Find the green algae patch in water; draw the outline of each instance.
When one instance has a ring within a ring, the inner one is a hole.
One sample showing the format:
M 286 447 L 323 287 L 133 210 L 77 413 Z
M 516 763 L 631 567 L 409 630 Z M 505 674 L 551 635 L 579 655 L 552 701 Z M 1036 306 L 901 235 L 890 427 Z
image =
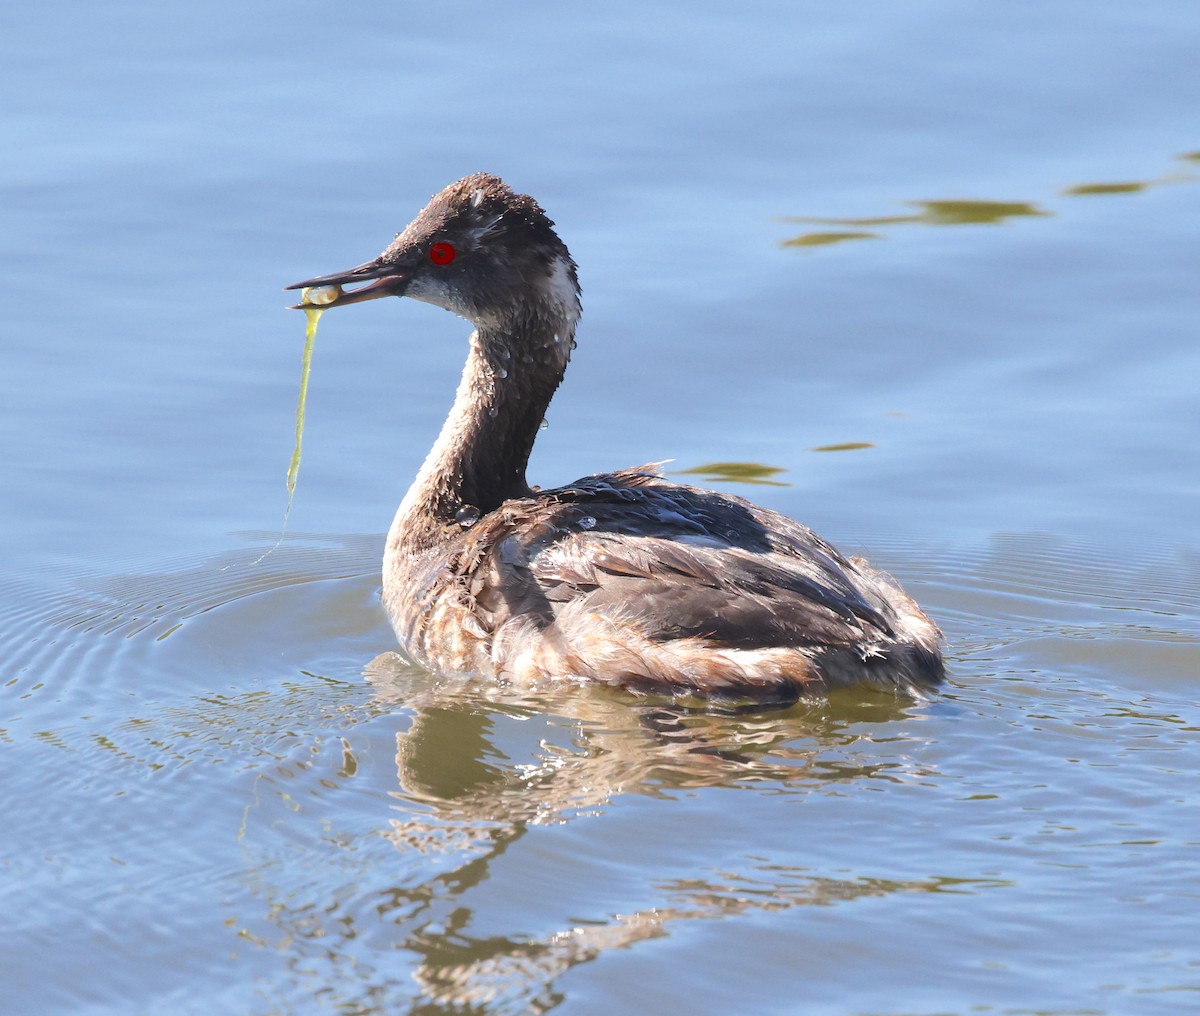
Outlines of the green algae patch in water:
M 877 446 L 873 442 L 853 441 L 817 446 L 809 449 L 814 452 L 838 452 L 862 450 L 873 448 Z
M 738 483 L 784 487 L 792 485 L 774 478 L 786 471 L 782 468 L 754 462 L 714 462 L 700 465 L 687 469 L 672 471 L 678 475 L 693 475 L 701 477 L 704 482 L 715 482 Z

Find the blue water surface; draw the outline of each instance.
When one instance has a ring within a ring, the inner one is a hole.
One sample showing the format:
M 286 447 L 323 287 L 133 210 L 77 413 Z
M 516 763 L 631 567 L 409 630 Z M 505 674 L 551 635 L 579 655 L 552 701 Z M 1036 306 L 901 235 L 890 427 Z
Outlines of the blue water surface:
M 1197 755 L 1200 726 L 1200 360 L 1196 225 L 1200 204 L 1200 8 L 1173 0 L 1126 5 L 949 3 L 602 5 L 166 4 L 61 2 L 8 10 L 0 40 L 0 258 L 5 284 L 0 425 L 0 743 L 7 810 L 0 842 L 0 998 L 12 1013 L 856 1013 L 1187 1013 L 1200 995 Z M 943 696 L 915 704 L 856 694 L 780 712 L 723 715 L 578 689 L 534 697 L 450 686 L 401 663 L 377 597 L 382 533 L 445 416 L 466 348 L 466 323 L 417 302 L 381 300 L 323 318 L 316 348 L 299 487 L 278 549 L 299 373 L 303 326 L 282 286 L 367 261 L 442 185 L 478 169 L 498 173 L 546 207 L 580 265 L 585 311 L 570 372 L 537 445 L 529 479 L 546 485 L 647 460 L 772 506 L 894 572 L 946 630 L 951 679 Z

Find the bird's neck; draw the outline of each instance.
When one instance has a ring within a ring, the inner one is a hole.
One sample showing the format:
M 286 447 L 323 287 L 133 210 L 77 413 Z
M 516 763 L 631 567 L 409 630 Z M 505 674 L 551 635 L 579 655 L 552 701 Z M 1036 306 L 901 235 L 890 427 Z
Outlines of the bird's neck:
M 423 544 L 449 526 L 466 525 L 498 508 L 505 500 L 529 495 L 526 468 L 535 439 L 553 395 L 563 377 L 573 343 L 575 316 L 568 315 L 541 316 L 530 314 L 506 322 L 480 325 L 471 337 L 470 350 L 453 406 L 435 443 L 397 513 L 388 543 Z

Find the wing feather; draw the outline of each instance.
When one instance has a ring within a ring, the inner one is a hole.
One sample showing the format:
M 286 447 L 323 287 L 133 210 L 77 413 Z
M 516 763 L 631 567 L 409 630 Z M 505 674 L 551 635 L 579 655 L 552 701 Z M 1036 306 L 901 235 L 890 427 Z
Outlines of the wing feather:
M 476 526 L 458 559 L 485 627 L 493 631 L 512 617 L 528 617 L 544 628 L 569 611 L 634 621 L 645 636 L 660 641 L 697 636 L 723 645 L 751 648 L 856 644 L 868 636 L 892 634 L 888 603 L 852 563 L 802 525 L 733 497 L 665 483 L 644 468 L 593 478 L 522 501 L 510 502 Z

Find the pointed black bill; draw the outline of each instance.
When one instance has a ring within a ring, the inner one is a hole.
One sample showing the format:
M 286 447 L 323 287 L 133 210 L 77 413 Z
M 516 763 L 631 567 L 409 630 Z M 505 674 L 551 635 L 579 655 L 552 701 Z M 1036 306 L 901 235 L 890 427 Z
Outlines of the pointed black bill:
M 377 260 L 344 271 L 310 279 L 287 286 L 284 290 L 292 290 L 331 286 L 345 287 L 361 283 L 368 283 L 360 288 L 346 291 L 338 295 L 336 299 L 320 305 L 303 303 L 294 305 L 289 309 L 310 309 L 315 306 L 325 309 L 388 296 L 402 296 L 411 278 L 409 273 Z

